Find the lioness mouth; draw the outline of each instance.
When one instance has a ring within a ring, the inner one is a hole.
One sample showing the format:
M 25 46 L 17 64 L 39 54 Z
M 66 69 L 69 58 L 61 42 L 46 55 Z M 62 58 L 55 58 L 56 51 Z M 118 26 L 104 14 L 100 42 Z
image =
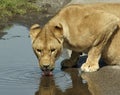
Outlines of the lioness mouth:
M 43 71 L 42 75 L 45 76 L 52 76 L 53 74 L 53 72 L 48 70 L 44 71 Z

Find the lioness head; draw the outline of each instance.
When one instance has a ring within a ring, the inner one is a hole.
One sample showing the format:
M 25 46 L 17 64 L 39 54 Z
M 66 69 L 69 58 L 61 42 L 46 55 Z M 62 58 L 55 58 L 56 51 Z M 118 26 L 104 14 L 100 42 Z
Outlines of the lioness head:
M 30 36 L 32 41 L 32 45 L 34 52 L 36 55 L 38 59 L 41 70 L 45 72 L 52 71 L 54 69 L 55 65 L 55 61 L 60 54 L 62 50 L 63 44 L 62 26 L 60 25 L 55 26 L 46 24 L 41 30 L 40 26 L 37 24 L 36 24 L 32 26 L 30 30 Z

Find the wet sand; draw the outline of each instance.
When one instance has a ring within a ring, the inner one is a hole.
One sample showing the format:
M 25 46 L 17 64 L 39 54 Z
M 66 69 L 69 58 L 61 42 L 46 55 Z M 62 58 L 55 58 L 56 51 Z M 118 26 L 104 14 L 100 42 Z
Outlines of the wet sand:
M 106 66 L 102 68 L 99 70 L 99 71 L 91 73 L 83 73 L 82 76 L 87 82 L 88 84 L 88 88 L 92 94 L 93 95 L 120 95 L 120 66 Z

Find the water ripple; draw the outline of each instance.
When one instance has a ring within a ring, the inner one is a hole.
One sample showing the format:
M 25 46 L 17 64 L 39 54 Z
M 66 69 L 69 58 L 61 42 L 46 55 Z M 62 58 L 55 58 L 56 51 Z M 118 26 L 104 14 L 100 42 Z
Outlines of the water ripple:
M 41 72 L 38 67 L 30 68 L 25 68 L 22 67 L 18 69 L 17 67 L 17 69 L 13 68 L 7 68 L 3 70 L 0 70 L 0 86 L 8 85 L 12 85 L 16 86 L 24 84 L 25 85 L 26 83 L 29 87 L 29 85 L 33 85 L 34 86 L 39 84 L 39 79 L 41 75 Z

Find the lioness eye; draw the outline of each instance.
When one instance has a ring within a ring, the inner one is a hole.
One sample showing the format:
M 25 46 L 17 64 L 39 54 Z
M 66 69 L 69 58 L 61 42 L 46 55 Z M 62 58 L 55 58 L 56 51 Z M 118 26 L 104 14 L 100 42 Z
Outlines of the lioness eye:
M 56 49 L 51 49 L 51 52 L 54 52 L 55 50 Z
M 37 49 L 37 52 L 41 52 L 43 50 Z

